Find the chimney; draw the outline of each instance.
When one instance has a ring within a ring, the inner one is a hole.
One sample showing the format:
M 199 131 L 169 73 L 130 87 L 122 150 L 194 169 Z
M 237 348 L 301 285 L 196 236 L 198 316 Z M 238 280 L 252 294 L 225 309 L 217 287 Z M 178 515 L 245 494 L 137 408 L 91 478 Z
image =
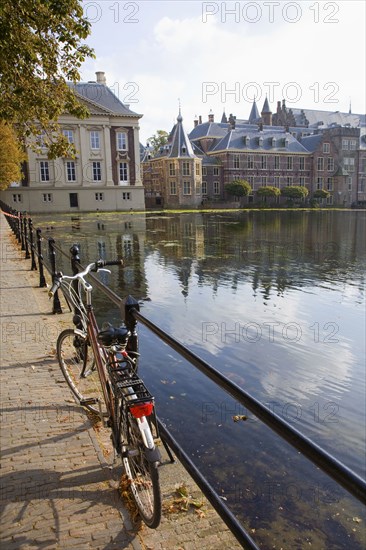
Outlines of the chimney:
M 199 124 L 202 124 L 202 117 L 203 116 L 199 115 Z
M 194 127 L 198 126 L 198 119 L 196 114 L 194 121 Z
M 215 122 L 214 121 L 214 113 L 213 115 L 212 110 L 210 110 L 210 112 L 208 116 L 208 121 L 211 123 Z
M 99 84 L 106 85 L 106 81 L 105 72 L 99 71 L 95 73 L 97 74 L 96 75 L 97 83 Z

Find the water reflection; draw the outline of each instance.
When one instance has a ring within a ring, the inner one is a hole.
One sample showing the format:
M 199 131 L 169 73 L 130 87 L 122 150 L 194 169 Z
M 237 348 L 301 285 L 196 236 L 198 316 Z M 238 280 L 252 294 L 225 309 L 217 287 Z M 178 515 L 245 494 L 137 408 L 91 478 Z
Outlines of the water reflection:
M 78 229 L 71 218 L 34 220 L 51 228 L 54 239 L 62 238 L 65 249 L 76 240 L 80 242 L 83 262 L 98 257 L 125 257 L 126 268 L 116 268 L 105 279 L 120 296 L 131 294 L 142 301 L 143 313 L 198 354 L 360 474 L 364 476 L 365 424 L 365 326 L 364 295 L 366 212 L 272 212 L 163 215 L 115 215 L 83 216 Z M 232 415 L 246 412 L 142 327 L 140 333 L 143 375 L 157 399 L 161 415 L 219 490 L 225 494 L 238 515 L 250 523 L 266 549 L 274 539 L 290 548 L 305 548 L 306 538 L 316 548 L 343 548 L 346 540 L 353 549 L 363 548 L 359 526 L 352 525 L 352 517 L 361 517 L 359 507 L 322 474 L 249 415 L 249 422 L 239 425 L 232 422 Z M 101 320 L 111 316 L 118 318 L 118 311 L 102 298 L 97 302 L 97 310 Z M 266 529 L 276 534 L 270 539 Z M 271 486 L 276 496 L 267 493 Z

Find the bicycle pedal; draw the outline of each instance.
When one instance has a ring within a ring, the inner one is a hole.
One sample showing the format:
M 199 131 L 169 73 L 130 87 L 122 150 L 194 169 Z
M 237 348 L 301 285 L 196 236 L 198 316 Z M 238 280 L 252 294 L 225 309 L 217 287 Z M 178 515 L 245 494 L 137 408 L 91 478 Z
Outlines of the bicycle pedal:
M 98 403 L 98 399 L 94 398 L 88 398 L 84 399 L 81 399 L 79 404 L 83 406 L 94 405 Z

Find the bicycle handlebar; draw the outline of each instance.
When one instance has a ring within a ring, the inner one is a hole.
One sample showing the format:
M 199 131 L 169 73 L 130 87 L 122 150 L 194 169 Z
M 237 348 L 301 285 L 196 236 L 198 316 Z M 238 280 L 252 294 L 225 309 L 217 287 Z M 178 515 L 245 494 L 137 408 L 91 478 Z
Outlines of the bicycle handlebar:
M 48 292 L 49 298 L 52 298 L 60 286 L 63 279 L 74 280 L 79 279 L 84 280 L 84 276 L 91 272 L 98 272 L 98 270 L 102 269 L 106 266 L 110 266 L 117 265 L 122 266 L 125 264 L 121 258 L 120 260 L 112 260 L 108 261 L 104 260 L 98 260 L 90 264 L 82 271 L 78 273 L 73 276 L 67 276 L 60 272 L 55 275 L 52 286 Z M 85 280 L 83 284 L 86 284 Z

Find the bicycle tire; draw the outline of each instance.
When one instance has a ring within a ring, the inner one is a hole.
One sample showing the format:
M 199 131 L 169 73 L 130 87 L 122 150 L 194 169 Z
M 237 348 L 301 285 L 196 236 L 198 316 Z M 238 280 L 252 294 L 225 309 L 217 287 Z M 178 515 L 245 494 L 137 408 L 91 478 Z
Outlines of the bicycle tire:
M 96 368 L 94 354 L 92 349 L 83 338 L 75 334 L 72 328 L 63 330 L 58 337 L 56 347 L 59 364 L 66 381 L 78 403 L 83 400 L 90 399 L 99 399 L 101 403 L 102 416 L 106 416 L 106 408 L 98 373 Z M 96 414 L 100 413 L 99 405 L 97 404 L 83 404 L 87 409 Z M 85 378 L 82 373 L 86 374 Z
M 148 527 L 154 529 L 160 524 L 161 516 L 161 494 L 158 469 L 158 462 L 152 462 L 147 459 L 147 449 L 144 444 L 142 438 L 136 419 L 127 411 L 128 419 L 127 425 L 129 432 L 124 434 L 122 444 L 122 461 L 129 483 L 132 495 L 138 509 L 140 517 Z M 128 440 L 128 445 L 125 444 Z

